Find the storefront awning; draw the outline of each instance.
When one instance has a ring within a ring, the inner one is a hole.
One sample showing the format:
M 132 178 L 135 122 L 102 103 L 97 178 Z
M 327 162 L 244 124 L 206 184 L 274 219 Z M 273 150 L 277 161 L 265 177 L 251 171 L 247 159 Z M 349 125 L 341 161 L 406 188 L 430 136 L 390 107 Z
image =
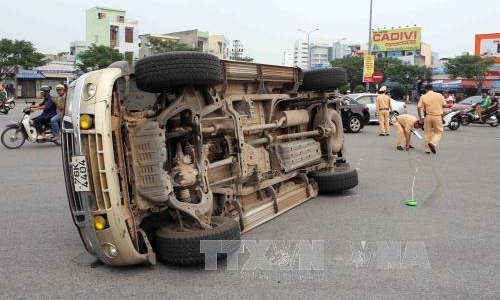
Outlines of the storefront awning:
M 462 88 L 477 88 L 476 82 L 474 80 L 470 79 L 463 79 L 461 84 Z M 493 86 L 494 80 L 485 80 L 483 83 L 483 89 L 489 89 Z

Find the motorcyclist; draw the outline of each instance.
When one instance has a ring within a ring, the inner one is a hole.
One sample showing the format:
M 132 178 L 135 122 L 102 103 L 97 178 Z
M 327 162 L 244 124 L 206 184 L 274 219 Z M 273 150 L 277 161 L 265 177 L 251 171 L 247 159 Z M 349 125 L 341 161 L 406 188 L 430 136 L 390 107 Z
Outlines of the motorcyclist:
M 60 122 L 62 116 L 64 112 L 64 109 L 66 97 L 66 89 L 64 85 L 63 84 L 59 84 L 57 85 L 56 86 L 56 91 L 58 95 L 56 101 L 54 101 L 57 109 L 57 113 L 51 118 L 51 122 L 53 137 L 53 141 L 58 142 L 59 142 L 60 136 Z
M 41 86 L 40 91 L 43 98 L 43 101 L 37 105 L 30 106 L 31 111 L 43 110 L 40 115 L 32 119 L 33 125 L 36 129 L 38 134 L 37 139 L 44 139 L 45 137 L 43 130 L 44 125 L 50 122 L 50 120 L 56 113 L 56 107 L 54 103 L 50 94 L 51 87 L 47 86 Z
M 482 118 L 482 113 L 486 112 L 486 111 L 489 107 L 491 104 L 491 98 L 485 93 L 483 93 L 482 96 L 482 101 L 477 104 L 475 109 L 478 117 L 481 122 L 484 122 Z
M 0 86 L 0 110 L 5 110 L 5 107 L 7 99 L 7 92 L 6 92 L 4 87 L 1 83 Z

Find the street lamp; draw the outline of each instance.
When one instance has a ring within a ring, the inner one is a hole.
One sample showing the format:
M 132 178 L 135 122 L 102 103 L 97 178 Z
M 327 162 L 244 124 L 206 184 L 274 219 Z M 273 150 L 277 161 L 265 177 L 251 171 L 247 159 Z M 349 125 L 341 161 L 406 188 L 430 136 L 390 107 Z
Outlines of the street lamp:
M 320 29 L 318 28 L 315 29 L 308 32 L 301 29 L 298 29 L 298 31 L 300 31 L 306 34 L 307 36 L 308 54 L 308 69 L 311 69 L 311 55 L 310 38 L 310 34 L 315 31 L 317 31 Z

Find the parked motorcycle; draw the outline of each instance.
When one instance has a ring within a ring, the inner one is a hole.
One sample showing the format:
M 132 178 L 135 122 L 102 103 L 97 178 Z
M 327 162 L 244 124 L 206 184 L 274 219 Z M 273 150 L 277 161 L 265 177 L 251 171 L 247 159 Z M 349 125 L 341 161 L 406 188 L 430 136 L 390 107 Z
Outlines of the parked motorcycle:
M 25 142 L 27 140 L 33 143 L 40 143 L 51 142 L 60 145 L 59 141 L 52 141 L 52 132 L 49 124 L 44 127 L 43 132 L 45 136 L 43 139 L 37 138 L 38 134 L 34 126 L 31 125 L 31 111 L 30 107 L 23 108 L 23 115 L 22 119 L 18 122 L 13 122 L 5 126 L 8 127 L 2 132 L 1 137 L 1 142 L 6 148 L 11 149 L 16 149 L 21 147 Z
M 14 109 L 15 107 L 15 103 L 14 98 L 10 97 L 12 98 L 7 99 L 5 102 L 0 104 L 0 113 L 7 114 L 8 114 L 9 110 Z
M 477 116 L 475 112 L 476 109 L 474 105 L 471 109 L 464 111 L 461 117 L 461 121 L 462 125 L 467 126 L 472 123 L 475 124 L 487 124 L 493 127 L 496 127 L 500 125 L 500 112 L 497 107 L 497 109 L 491 109 L 482 114 L 482 120 Z

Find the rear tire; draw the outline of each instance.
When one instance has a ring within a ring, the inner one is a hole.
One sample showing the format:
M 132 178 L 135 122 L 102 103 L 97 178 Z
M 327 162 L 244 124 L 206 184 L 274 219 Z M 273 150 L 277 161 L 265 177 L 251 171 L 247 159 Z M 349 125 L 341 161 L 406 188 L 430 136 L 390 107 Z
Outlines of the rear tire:
M 1 137 L 1 142 L 6 148 L 11 149 L 16 149 L 21 147 L 24 143 L 26 139 L 25 135 L 17 128 L 11 127 L 12 128 L 7 128 L 2 132 Z
M 455 116 L 456 117 L 454 117 L 450 120 L 449 129 L 453 131 L 457 130 L 460 126 L 460 122 L 461 123 L 459 118 Z
M 358 175 L 357 170 L 349 167 L 337 168 L 333 172 L 328 170 L 311 173 L 310 175 L 318 184 L 320 193 L 331 193 L 338 192 L 346 190 L 353 188 L 358 185 Z
M 465 116 L 461 118 L 461 125 L 466 126 L 468 126 L 470 123 L 470 121 L 468 117 L 466 116 Z
M 304 90 L 312 91 L 316 90 L 320 90 L 335 89 L 347 84 L 347 73 L 345 69 L 341 68 L 326 68 L 328 69 L 313 70 L 304 72 L 304 78 L 301 87 Z
M 15 102 L 13 101 L 11 102 L 10 102 L 8 106 L 10 109 L 14 109 L 15 107 Z
M 207 87 L 213 86 L 222 81 L 222 73 L 220 60 L 215 56 L 207 53 L 197 52 L 170 52 L 144 58 L 137 61 L 135 68 L 135 75 L 137 86 L 141 90 L 149 92 L 158 93 L 170 88 L 188 85 Z
M 240 246 L 240 228 L 238 223 L 234 219 L 218 216 L 212 216 L 212 223 L 215 227 L 205 230 L 197 229 L 181 231 L 178 223 L 173 223 L 161 228 L 156 231 L 156 252 L 159 260 L 168 263 L 178 265 L 197 265 L 205 262 L 205 253 L 200 253 L 200 241 L 205 240 L 223 240 L 223 249 L 225 253 L 217 253 L 217 259 L 225 257 L 237 251 Z
M 347 122 L 347 128 L 346 128 L 349 133 L 358 133 L 361 129 L 363 126 L 363 122 L 362 118 L 356 115 L 350 116 Z

